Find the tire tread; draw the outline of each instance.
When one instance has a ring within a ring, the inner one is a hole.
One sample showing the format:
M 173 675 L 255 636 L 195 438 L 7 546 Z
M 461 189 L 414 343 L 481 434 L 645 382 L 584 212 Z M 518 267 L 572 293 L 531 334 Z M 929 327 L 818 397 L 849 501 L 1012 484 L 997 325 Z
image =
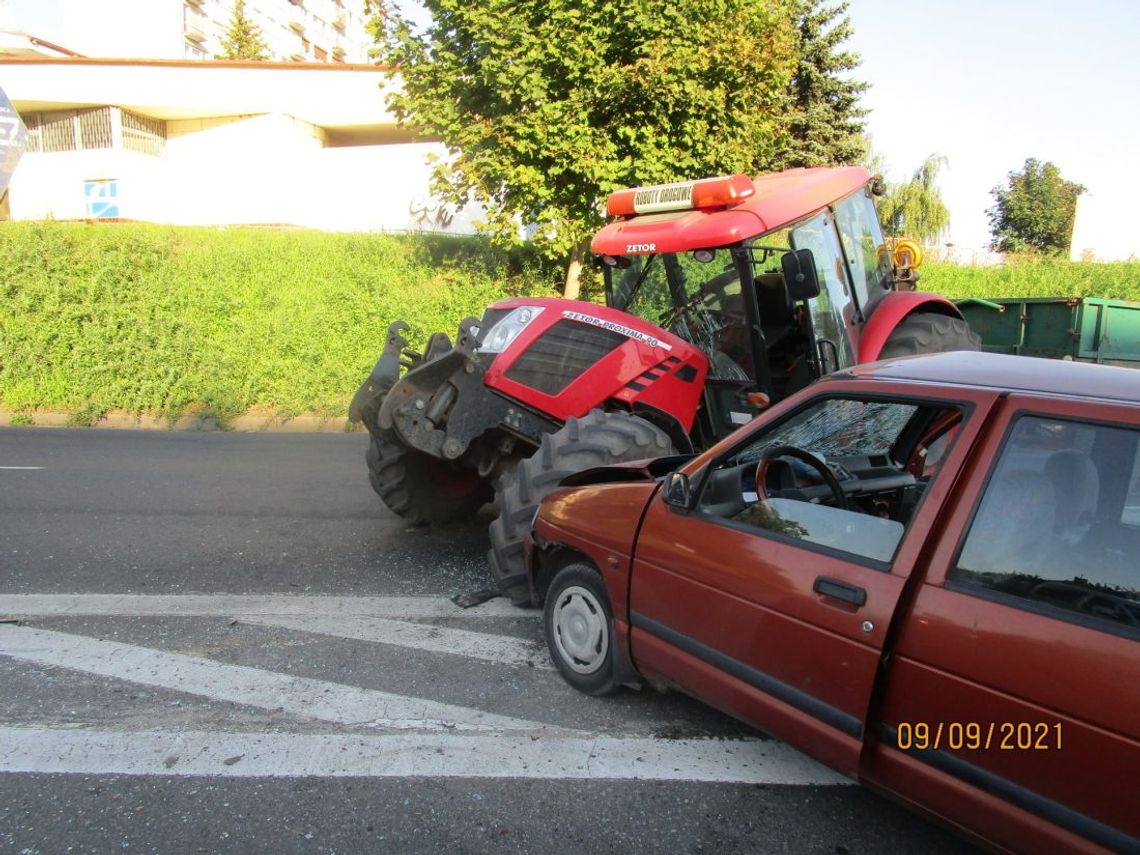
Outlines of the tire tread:
M 664 456 L 675 452 L 668 435 L 644 419 L 622 412 L 606 412 L 595 410 L 582 417 L 569 419 L 560 431 L 543 436 L 537 451 L 503 474 L 495 484 L 501 514 L 491 523 L 489 534 L 491 545 L 488 560 L 500 588 L 517 605 L 529 603 L 530 595 L 523 553 L 523 541 L 541 499 L 554 490 L 562 479 L 583 469 L 645 458 Z

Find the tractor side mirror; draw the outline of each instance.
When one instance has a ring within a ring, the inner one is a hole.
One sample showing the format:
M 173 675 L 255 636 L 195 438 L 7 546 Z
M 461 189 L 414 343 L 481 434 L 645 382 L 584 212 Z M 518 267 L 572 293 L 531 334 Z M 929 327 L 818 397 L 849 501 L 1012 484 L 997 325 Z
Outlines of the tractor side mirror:
M 820 295 L 820 285 L 816 268 L 811 250 L 807 249 L 802 249 L 786 253 L 781 258 L 781 267 L 790 297 L 793 302 L 812 299 Z
M 688 509 L 691 504 L 692 495 L 691 484 L 688 476 L 680 472 L 670 472 L 664 478 L 663 499 L 667 505 L 682 509 Z

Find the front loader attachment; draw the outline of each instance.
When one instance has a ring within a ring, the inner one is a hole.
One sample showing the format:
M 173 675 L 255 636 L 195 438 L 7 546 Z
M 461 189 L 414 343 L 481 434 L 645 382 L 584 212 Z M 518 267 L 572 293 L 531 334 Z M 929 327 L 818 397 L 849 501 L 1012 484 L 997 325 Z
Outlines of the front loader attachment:
M 358 389 L 350 404 L 348 415 L 351 422 L 362 423 L 370 429 L 376 426 L 379 409 L 384 397 L 398 379 L 401 362 L 401 357 L 408 345 L 406 338 L 401 334 L 411 329 L 406 322 L 400 320 L 390 324 L 384 349 L 369 376 Z

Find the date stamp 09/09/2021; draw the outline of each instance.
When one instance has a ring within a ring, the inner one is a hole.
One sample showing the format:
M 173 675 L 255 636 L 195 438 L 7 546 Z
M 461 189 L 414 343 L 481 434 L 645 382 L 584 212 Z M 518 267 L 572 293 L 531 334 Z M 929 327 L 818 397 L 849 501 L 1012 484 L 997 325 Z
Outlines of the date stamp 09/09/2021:
M 996 722 L 952 721 L 948 722 L 902 722 L 897 725 L 896 745 L 901 750 L 947 750 L 1057 751 L 1062 749 L 1062 724 L 1058 722 Z

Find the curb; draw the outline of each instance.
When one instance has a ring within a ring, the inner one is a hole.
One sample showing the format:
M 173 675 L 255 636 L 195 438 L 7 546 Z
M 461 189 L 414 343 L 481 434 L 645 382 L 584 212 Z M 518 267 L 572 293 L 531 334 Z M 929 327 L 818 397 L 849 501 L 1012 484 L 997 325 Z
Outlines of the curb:
M 72 414 L 55 412 L 12 413 L 0 410 L 0 427 L 76 428 L 185 431 L 288 432 L 352 432 L 363 431 L 362 425 L 350 423 L 346 417 L 327 417 L 312 415 L 303 415 L 287 418 L 264 415 L 244 415 L 232 418 L 223 426 L 215 416 L 198 414 L 182 416 L 174 422 L 159 417 L 112 412 L 102 415 L 91 425 L 76 425 Z

